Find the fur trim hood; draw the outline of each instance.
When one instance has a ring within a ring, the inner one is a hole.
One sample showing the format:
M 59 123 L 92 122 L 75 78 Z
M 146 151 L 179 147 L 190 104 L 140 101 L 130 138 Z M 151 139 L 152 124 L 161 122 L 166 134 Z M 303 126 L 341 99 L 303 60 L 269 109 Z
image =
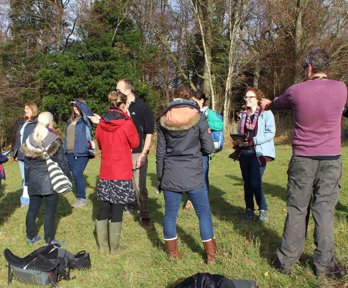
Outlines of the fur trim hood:
M 21 151 L 26 157 L 31 158 L 43 160 L 45 159 L 44 152 L 42 149 L 32 149 L 28 147 L 26 143 L 23 143 L 20 149 Z M 62 141 L 58 138 L 59 139 L 55 139 L 54 142 L 51 143 L 47 149 L 47 154 L 51 157 L 56 154 L 59 149 L 60 149 L 62 145 Z
M 200 113 L 198 108 L 192 101 L 188 100 L 176 100 L 169 104 L 166 112 L 160 118 L 160 122 L 161 126 L 168 130 L 173 131 L 180 131 L 187 130 L 191 128 L 197 124 L 200 120 Z

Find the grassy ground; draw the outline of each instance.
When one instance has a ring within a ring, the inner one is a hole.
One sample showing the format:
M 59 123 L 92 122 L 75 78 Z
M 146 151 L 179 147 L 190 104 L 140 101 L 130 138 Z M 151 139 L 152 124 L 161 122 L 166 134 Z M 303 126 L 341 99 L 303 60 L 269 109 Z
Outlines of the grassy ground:
M 310 221 L 309 234 L 304 252 L 299 262 L 294 267 L 292 276 L 281 275 L 269 265 L 275 256 L 275 251 L 280 242 L 286 211 L 286 175 L 287 165 L 291 155 L 291 147 L 286 145 L 277 145 L 277 160 L 268 165 L 264 178 L 264 188 L 268 202 L 270 221 L 263 225 L 256 222 L 243 222 L 244 206 L 242 181 L 238 163 L 228 159 L 229 148 L 216 155 L 211 164 L 210 179 L 211 183 L 210 194 L 216 237 L 220 255 L 215 265 L 207 266 L 203 259 L 203 249 L 199 237 L 198 222 L 193 211 L 181 210 L 178 219 L 178 233 L 180 237 L 180 250 L 184 257 L 182 261 L 171 261 L 166 258 L 162 236 L 162 222 L 164 211 L 163 194 L 156 194 L 156 183 L 154 155 L 150 153 L 150 164 L 148 176 L 148 185 L 150 200 L 151 215 L 156 230 L 149 232 L 144 231 L 133 216 L 125 214 L 122 240 L 129 248 L 118 255 L 99 255 L 93 233 L 95 217 L 98 209 L 95 189 L 99 167 L 99 159 L 90 161 L 85 172 L 88 184 L 88 208 L 73 210 L 71 206 L 75 199 L 72 193 L 62 197 L 58 208 L 56 238 L 65 241 L 64 247 L 74 253 L 83 249 L 90 251 L 93 268 L 89 271 L 72 271 L 73 280 L 60 282 L 60 287 L 172 287 L 181 280 L 198 272 L 216 273 L 239 279 L 256 279 L 260 287 L 348 287 L 348 279 L 339 281 L 325 278 L 317 278 L 312 274 L 313 238 L 313 220 Z M 25 217 L 27 208 L 19 208 L 20 186 L 20 176 L 17 163 L 11 162 L 4 165 L 9 179 L 4 181 L 0 196 L 0 228 L 1 234 L 0 251 L 9 248 L 18 256 L 25 256 L 38 246 L 29 246 L 25 241 Z M 343 149 L 344 169 L 341 195 L 335 218 L 335 236 L 337 257 L 344 263 L 348 263 L 348 198 L 347 194 L 348 190 L 348 148 L 346 144 Z M 7 272 L 4 257 L 0 255 L 0 287 L 6 286 Z M 39 233 L 43 237 L 43 224 L 41 216 L 38 221 Z M 29 287 L 15 281 L 10 287 Z

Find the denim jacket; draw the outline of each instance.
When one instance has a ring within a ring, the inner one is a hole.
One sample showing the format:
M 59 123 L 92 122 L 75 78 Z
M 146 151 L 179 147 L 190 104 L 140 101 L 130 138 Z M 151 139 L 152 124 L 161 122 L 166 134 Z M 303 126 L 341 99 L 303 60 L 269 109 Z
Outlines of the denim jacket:
M 253 138 L 255 151 L 256 151 L 256 156 L 266 156 L 270 157 L 274 159 L 275 157 L 275 153 L 274 138 L 276 130 L 274 116 L 271 111 L 262 111 L 258 119 L 256 136 Z M 242 134 L 240 124 L 241 126 L 241 121 L 239 121 L 238 126 L 238 134 Z

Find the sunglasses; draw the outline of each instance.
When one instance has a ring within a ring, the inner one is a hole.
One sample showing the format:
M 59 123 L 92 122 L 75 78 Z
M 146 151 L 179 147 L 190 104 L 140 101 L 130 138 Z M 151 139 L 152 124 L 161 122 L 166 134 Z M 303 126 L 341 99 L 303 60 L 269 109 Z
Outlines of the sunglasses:
M 255 96 L 244 96 L 244 99 L 247 100 L 253 99 L 257 97 Z

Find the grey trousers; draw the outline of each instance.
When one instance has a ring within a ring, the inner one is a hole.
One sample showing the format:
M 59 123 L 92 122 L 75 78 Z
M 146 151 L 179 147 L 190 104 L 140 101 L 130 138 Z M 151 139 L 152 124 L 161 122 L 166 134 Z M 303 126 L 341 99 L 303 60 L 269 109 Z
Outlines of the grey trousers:
M 140 217 L 145 219 L 149 219 L 148 198 L 148 191 L 146 187 L 146 181 L 148 165 L 148 161 L 147 156 L 144 165 L 139 169 L 133 170 L 133 184 L 136 196 L 137 202 L 138 207 L 140 211 Z M 136 162 L 140 155 L 140 153 L 134 153 L 132 155 L 133 167 L 135 167 Z
M 328 268 L 336 264 L 334 253 L 334 228 L 333 224 L 335 207 L 338 201 L 342 168 L 341 159 L 335 160 L 315 160 L 304 157 L 295 157 L 293 156 L 289 164 L 288 172 L 287 215 L 281 245 L 277 252 L 277 256 L 282 268 L 289 269 L 298 260 L 304 249 L 306 233 L 306 217 L 308 212 L 308 208 L 312 201 L 312 214 L 315 222 L 314 241 L 316 248 L 314 252 L 314 271 L 319 274 L 327 272 Z

